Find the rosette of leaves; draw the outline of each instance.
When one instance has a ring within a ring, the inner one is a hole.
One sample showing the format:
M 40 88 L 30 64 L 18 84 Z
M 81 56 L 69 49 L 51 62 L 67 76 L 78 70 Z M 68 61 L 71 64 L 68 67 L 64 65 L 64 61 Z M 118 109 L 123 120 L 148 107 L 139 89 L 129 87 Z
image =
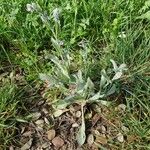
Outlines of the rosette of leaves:
M 51 60 L 54 64 L 54 73 L 50 75 L 44 74 L 40 74 L 40 79 L 48 82 L 49 84 L 49 88 L 59 88 L 62 94 L 62 99 L 56 98 L 52 103 L 53 108 L 56 110 L 61 110 L 74 103 L 77 103 L 81 105 L 82 119 L 82 124 L 78 134 L 77 135 L 77 140 L 80 145 L 84 144 L 86 136 L 85 135 L 85 129 L 84 114 L 83 107 L 88 103 L 98 102 L 104 105 L 109 105 L 109 101 L 104 101 L 104 99 L 110 95 L 111 95 L 116 92 L 117 88 L 115 82 L 120 79 L 123 74 L 123 72 L 127 69 L 125 64 L 121 64 L 119 67 L 114 60 L 109 60 L 112 62 L 113 66 L 113 76 L 109 77 L 104 69 L 101 72 L 101 78 L 99 82 L 99 89 L 96 89 L 94 83 L 89 77 L 85 78 L 82 71 L 80 70 L 75 74 L 71 74 L 69 69 L 71 64 L 70 61 L 71 60 L 69 56 L 66 57 L 66 59 L 59 59 L 55 56 L 51 56 Z

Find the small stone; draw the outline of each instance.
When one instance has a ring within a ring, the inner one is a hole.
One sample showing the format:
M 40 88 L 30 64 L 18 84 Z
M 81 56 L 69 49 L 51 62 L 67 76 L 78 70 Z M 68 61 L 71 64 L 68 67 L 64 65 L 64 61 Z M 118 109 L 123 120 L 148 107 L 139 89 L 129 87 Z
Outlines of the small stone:
M 40 119 L 42 120 L 37 120 L 35 123 L 37 126 L 43 128 L 44 124 L 44 120 Z
M 29 150 L 32 144 L 33 139 L 31 138 L 28 142 L 21 147 L 21 150 Z
M 10 145 L 9 150 L 14 150 L 13 146 L 11 146 Z
M 127 126 L 123 126 L 121 127 L 122 131 L 127 132 L 129 132 L 129 128 L 125 127 Z
M 52 144 L 57 148 L 59 148 L 63 146 L 64 144 L 64 140 L 58 136 L 56 137 L 52 140 Z
M 125 111 L 126 109 L 126 105 L 124 104 L 120 104 L 119 106 L 118 104 L 118 109 L 121 111 Z
M 102 133 L 106 133 L 106 130 L 105 126 L 102 125 L 101 128 Z
M 53 140 L 56 134 L 55 130 L 53 128 L 52 130 L 50 130 L 47 132 L 47 136 L 50 141 Z
M 40 119 L 42 120 L 37 120 L 35 123 L 38 125 L 44 124 L 44 120 Z
M 72 126 L 72 128 L 76 128 L 80 126 L 79 125 L 78 123 L 73 123 Z
M 35 120 L 39 119 L 41 117 L 41 113 L 37 112 L 32 114 L 32 119 Z
M 47 109 L 45 108 L 44 108 L 41 110 L 45 113 L 43 114 L 48 114 L 49 113 Z
M 24 135 L 21 136 L 27 137 L 31 137 L 32 133 L 31 131 L 28 131 L 22 134 Z
M 77 111 L 76 113 L 76 117 L 79 118 L 80 118 L 82 114 L 81 115 L 81 111 Z
M 124 135 L 123 137 L 122 133 L 118 133 L 117 135 L 117 139 L 120 143 L 124 142 Z
M 96 135 L 100 135 L 100 132 L 98 130 L 94 130 L 94 134 Z
M 47 147 L 48 149 L 49 145 L 46 141 L 46 143 L 42 144 L 42 148 L 46 149 Z
M 58 110 L 53 113 L 54 117 L 59 117 L 60 116 L 65 112 L 62 110 Z
M 89 134 L 87 138 L 87 142 L 90 147 L 94 142 L 94 138 L 93 134 Z
M 43 127 L 38 126 L 36 129 L 38 131 L 43 132 Z
M 42 106 L 40 105 L 44 104 L 44 101 L 40 101 L 39 103 L 38 101 L 38 106 Z

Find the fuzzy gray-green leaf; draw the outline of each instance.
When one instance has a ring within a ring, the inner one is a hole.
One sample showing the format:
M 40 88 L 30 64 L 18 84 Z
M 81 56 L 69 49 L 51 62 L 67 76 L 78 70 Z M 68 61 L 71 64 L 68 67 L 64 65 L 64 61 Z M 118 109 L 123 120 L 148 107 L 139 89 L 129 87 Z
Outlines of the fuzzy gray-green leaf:
M 83 107 L 83 103 L 81 107 L 82 111 L 82 123 L 80 128 L 78 132 L 76 137 L 77 141 L 80 146 L 84 144 L 86 139 L 85 128 L 84 114 Z

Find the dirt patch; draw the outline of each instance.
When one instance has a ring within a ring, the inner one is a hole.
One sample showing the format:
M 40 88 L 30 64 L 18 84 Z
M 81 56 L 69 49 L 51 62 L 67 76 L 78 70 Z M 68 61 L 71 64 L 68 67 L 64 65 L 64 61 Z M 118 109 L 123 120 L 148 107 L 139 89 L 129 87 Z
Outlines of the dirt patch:
M 34 150 L 59 150 L 57 149 L 64 150 L 69 150 L 86 149 L 96 150 L 100 148 L 104 148 L 108 150 L 115 149 L 119 149 L 121 145 L 127 145 L 129 139 L 135 140 L 137 138 L 128 137 L 129 127 L 124 126 L 121 120 L 124 114 L 125 109 L 125 105 L 120 105 L 114 108 L 109 108 L 95 104 L 88 106 L 84 108 L 85 115 L 86 133 L 86 141 L 83 146 L 79 146 L 76 140 L 76 136 L 78 131 L 81 124 L 81 111 L 79 105 L 73 105 L 68 108 L 61 116 L 55 118 L 52 113 L 50 106 L 43 101 L 39 101 L 32 109 L 32 117 L 31 121 L 27 124 L 21 124 L 19 127 L 19 133 L 16 138 L 15 143 L 18 143 L 12 149 L 19 150 L 20 148 L 23 150 L 27 149 Z

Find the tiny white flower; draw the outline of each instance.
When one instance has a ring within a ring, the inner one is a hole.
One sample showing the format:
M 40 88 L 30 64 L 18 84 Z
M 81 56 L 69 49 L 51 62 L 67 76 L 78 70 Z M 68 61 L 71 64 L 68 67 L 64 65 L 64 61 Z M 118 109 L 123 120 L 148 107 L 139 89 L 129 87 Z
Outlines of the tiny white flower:
M 27 4 L 26 6 L 26 10 L 29 12 L 33 12 L 34 10 L 31 4 Z
M 126 38 L 126 35 L 124 31 L 120 33 L 118 37 L 122 38 Z
M 37 7 L 36 3 L 30 3 L 32 4 L 27 4 L 26 6 L 26 10 L 29 12 L 33 12 L 37 10 L 38 7 Z
M 53 13 L 53 18 L 55 22 L 59 22 L 60 10 L 59 8 L 55 8 L 52 13 Z

